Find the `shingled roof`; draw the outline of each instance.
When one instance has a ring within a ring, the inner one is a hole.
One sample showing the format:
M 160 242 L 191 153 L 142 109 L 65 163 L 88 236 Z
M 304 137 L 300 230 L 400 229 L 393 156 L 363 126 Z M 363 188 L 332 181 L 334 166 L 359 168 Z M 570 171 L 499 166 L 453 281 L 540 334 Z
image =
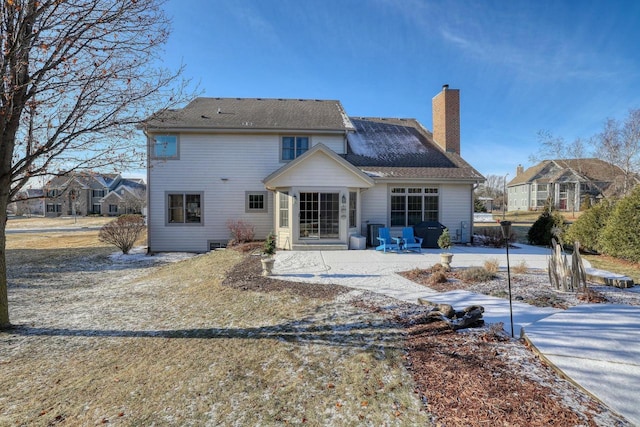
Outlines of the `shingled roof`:
M 534 181 L 544 183 L 563 181 L 562 177 L 566 177 L 566 173 L 570 172 L 577 181 L 584 182 L 590 181 L 595 182 L 613 182 L 624 173 L 619 167 L 600 159 L 594 158 L 585 158 L 583 159 L 565 159 L 545 160 L 529 168 L 509 182 L 508 186 L 518 185 Z
M 433 135 L 414 119 L 374 118 L 350 117 L 356 131 L 348 134 L 348 152 L 344 158 L 373 177 L 400 178 L 438 178 L 484 180 L 484 177 L 457 154 L 442 151 L 433 140 Z
M 146 119 L 144 126 L 149 130 L 179 130 L 184 129 L 199 130 L 231 129 L 260 130 L 300 130 L 345 131 L 354 129 L 340 102 L 335 100 L 283 99 L 257 98 L 210 98 L 198 97 L 182 109 L 165 111 Z
M 250 98 L 197 98 L 182 109 L 165 111 L 147 119 L 144 125 L 148 132 L 189 131 L 284 131 L 288 130 L 338 132 L 346 134 L 348 141 L 348 152 L 343 157 L 352 164 L 373 177 L 400 178 L 435 178 L 483 181 L 484 177 L 457 154 L 445 152 L 434 142 L 432 133 L 426 130 L 416 119 L 348 117 L 339 101 L 331 100 Z

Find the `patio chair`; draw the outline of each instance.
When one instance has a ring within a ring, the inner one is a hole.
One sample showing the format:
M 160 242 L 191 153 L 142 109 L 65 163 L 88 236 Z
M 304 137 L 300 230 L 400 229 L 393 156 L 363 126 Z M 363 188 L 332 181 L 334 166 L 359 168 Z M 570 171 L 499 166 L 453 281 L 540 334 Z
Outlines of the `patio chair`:
M 402 231 L 403 249 L 410 251 L 414 251 L 420 253 L 421 253 L 421 250 L 423 238 L 414 236 L 414 229 L 411 227 L 403 227 Z
M 398 251 L 400 243 L 400 238 L 392 238 L 390 235 L 390 229 L 385 227 L 379 229 L 379 236 L 376 238 L 380 241 L 380 245 L 376 247 L 376 250 L 381 250 L 386 253 L 387 250 L 392 251 Z M 395 243 L 392 242 L 395 241 Z

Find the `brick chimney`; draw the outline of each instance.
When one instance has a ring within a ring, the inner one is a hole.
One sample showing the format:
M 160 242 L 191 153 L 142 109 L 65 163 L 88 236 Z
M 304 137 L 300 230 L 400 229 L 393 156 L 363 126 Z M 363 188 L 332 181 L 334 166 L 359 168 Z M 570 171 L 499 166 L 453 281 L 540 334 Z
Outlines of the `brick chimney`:
M 524 167 L 520 164 L 519 164 L 516 169 L 516 176 L 518 176 L 524 173 Z
M 460 110 L 459 89 L 449 89 L 449 85 L 445 84 L 442 88 L 442 91 L 435 96 L 432 101 L 433 131 L 433 137 L 435 142 L 445 151 L 460 154 Z

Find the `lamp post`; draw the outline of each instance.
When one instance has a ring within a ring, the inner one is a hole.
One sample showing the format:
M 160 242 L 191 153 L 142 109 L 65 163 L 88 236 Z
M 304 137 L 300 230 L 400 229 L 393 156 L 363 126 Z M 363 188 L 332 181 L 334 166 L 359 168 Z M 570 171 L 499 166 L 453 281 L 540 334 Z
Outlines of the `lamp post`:
M 506 212 L 507 195 L 506 190 L 506 181 L 509 174 L 508 172 L 504 177 L 503 184 L 503 221 L 505 220 Z
M 510 318 L 511 328 L 511 335 L 514 339 L 513 313 L 512 306 L 512 298 L 510 276 L 509 249 L 509 240 L 511 229 L 511 221 L 501 221 L 500 224 L 506 248 L 507 270 L 508 285 L 509 303 Z

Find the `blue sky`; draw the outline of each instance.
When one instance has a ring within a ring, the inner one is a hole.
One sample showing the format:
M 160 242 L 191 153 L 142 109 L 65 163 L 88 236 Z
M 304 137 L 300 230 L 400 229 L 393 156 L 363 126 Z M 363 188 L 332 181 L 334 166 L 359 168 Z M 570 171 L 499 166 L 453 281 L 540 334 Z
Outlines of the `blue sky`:
M 432 130 L 431 100 L 446 83 L 461 92 L 461 155 L 483 174 L 514 175 L 517 164 L 530 165 L 529 156 L 539 150 L 538 131 L 545 130 L 569 140 L 589 137 L 600 131 L 606 118 L 624 119 L 630 108 L 640 108 L 640 25 L 640 1 L 505 1 L 345 0 L 169 0 L 164 8 L 173 21 L 172 35 L 166 48 L 164 66 L 171 68 L 186 65 L 185 77 L 197 82 L 204 96 L 339 99 L 350 116 L 413 117 Z

